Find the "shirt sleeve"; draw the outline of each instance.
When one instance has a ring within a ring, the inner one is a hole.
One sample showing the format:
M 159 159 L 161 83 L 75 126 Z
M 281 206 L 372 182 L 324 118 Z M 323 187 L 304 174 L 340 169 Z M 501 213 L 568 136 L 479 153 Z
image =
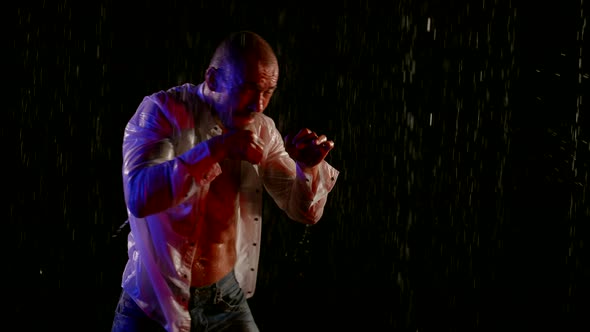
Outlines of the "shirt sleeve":
M 285 149 L 283 140 L 272 119 L 268 118 L 265 132 L 267 148 L 265 152 L 265 157 L 261 164 L 261 173 L 264 185 L 267 191 L 281 209 L 285 211 L 288 217 L 296 221 L 308 224 L 316 224 L 322 217 L 328 194 L 332 189 L 340 172 L 325 161 L 316 166 L 313 172 L 304 172 L 288 154 Z
M 193 184 L 199 185 L 211 181 L 220 171 L 219 164 L 212 158 L 206 143 L 199 143 L 185 152 L 178 156 L 175 146 L 180 129 L 179 122 L 184 122 L 185 126 L 194 128 L 194 121 L 182 105 L 166 99 L 149 96 L 144 99 L 125 128 L 123 143 L 123 178 L 125 199 L 129 210 L 135 217 L 144 217 L 164 210 L 177 205 L 184 200 Z M 186 123 L 192 121 L 191 125 Z

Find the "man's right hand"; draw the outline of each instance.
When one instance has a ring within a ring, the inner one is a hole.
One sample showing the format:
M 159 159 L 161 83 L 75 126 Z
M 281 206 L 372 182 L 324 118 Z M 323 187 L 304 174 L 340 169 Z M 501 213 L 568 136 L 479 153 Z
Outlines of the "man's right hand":
M 255 134 L 249 130 L 234 130 L 211 139 L 211 143 L 210 148 L 214 149 L 213 154 L 221 157 L 221 159 L 227 158 L 237 160 L 244 160 L 254 164 L 259 164 L 263 156 L 264 146 L 264 142 Z

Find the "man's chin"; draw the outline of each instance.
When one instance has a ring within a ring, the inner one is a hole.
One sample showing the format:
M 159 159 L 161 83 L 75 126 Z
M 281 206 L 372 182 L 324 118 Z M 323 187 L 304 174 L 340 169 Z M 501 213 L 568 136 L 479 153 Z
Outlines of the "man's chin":
M 242 129 L 252 124 L 252 122 L 253 124 L 255 119 L 253 115 L 249 115 L 245 116 L 234 116 L 232 119 L 233 124 L 235 128 Z

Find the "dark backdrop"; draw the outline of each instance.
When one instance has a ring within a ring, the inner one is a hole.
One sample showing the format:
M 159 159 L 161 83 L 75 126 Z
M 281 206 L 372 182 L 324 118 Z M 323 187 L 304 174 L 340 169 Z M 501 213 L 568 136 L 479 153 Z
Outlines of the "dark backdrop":
M 121 273 L 126 260 L 126 229 L 116 232 L 126 218 L 121 181 L 121 144 L 123 128 L 144 95 L 185 82 L 200 82 L 214 46 L 229 32 L 242 29 L 256 30 L 274 46 L 281 64 L 280 85 L 267 111 L 285 134 L 305 126 L 334 139 L 336 146 L 327 160 L 342 172 L 319 224 L 309 228 L 289 221 L 269 199 L 265 204 L 262 252 L 257 291 L 250 303 L 262 331 L 336 331 L 345 329 L 403 331 L 524 331 L 543 327 L 561 331 L 588 330 L 590 268 L 587 259 L 590 213 L 588 191 L 589 136 L 588 125 L 589 57 L 587 12 L 582 1 L 557 1 L 520 5 L 513 1 L 397 1 L 386 4 L 363 0 L 327 5 L 306 1 L 280 5 L 272 2 L 210 1 L 79 2 L 61 1 L 33 1 L 5 10 L 14 29 L 8 31 L 4 103 L 8 116 L 2 127 L 8 170 L 4 176 L 6 243 L 3 292 L 9 308 L 4 322 L 14 321 L 24 331 L 39 327 L 59 330 L 108 331 L 119 292 Z

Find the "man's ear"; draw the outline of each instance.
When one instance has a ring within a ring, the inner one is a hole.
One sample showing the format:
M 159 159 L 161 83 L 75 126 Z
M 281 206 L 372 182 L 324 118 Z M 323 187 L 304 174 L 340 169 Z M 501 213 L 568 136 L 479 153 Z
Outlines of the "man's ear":
M 206 71 L 205 76 L 205 81 L 209 90 L 216 92 L 219 92 L 220 84 L 220 70 L 217 68 L 213 67 L 209 67 Z

